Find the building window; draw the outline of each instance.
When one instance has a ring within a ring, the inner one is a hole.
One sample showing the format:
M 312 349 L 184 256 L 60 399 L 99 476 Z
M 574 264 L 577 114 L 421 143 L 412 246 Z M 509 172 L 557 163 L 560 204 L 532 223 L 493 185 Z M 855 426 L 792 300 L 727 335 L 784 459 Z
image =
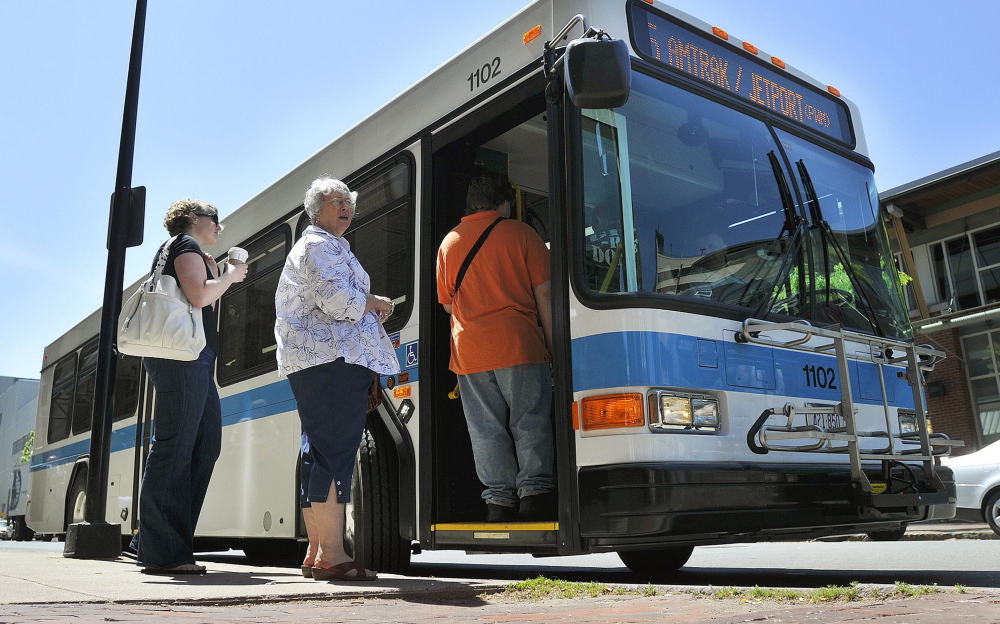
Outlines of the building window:
M 937 290 L 941 298 L 950 302 L 953 310 L 965 310 L 989 304 L 1000 302 L 1000 227 L 990 227 L 950 239 L 929 244 Z
M 1000 359 L 1000 331 L 991 331 L 963 337 L 963 347 L 968 367 L 971 390 L 981 424 L 984 445 L 1000 439 L 1000 379 L 998 363 Z
M 12 449 L 12 454 L 15 460 L 19 461 L 24 451 L 24 448 L 31 436 L 30 432 L 17 440 L 13 442 Z

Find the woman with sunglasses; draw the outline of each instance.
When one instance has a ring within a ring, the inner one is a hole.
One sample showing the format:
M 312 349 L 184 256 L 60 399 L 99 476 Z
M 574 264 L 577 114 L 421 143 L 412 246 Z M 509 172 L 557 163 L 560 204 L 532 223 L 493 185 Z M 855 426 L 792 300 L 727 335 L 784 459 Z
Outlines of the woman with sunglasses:
M 215 463 L 221 451 L 221 409 L 219 395 L 212 376 L 212 366 L 219 350 L 215 303 L 232 284 L 243 281 L 247 274 L 247 264 L 230 265 L 222 274 L 215 260 L 202 247 L 215 244 L 222 229 L 216 208 L 202 201 L 187 198 L 173 202 L 163 223 L 172 237 L 163 274 L 174 277 L 189 302 L 202 310 L 207 344 L 197 361 L 182 361 L 143 357 L 143 365 L 156 390 L 154 431 L 141 487 L 139 506 L 139 529 L 131 543 L 143 572 L 150 574 L 202 574 L 206 568 L 196 564 L 193 552 L 193 536 Z

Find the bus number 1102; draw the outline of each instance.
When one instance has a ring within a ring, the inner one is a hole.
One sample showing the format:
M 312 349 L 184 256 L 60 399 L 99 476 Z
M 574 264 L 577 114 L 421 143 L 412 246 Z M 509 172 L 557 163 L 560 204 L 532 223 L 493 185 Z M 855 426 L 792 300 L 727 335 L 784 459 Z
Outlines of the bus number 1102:
M 467 80 L 470 86 L 470 92 L 483 86 L 493 78 L 502 74 L 500 68 L 501 60 L 498 55 L 490 62 L 484 64 L 479 70 L 471 72 Z
M 802 369 L 805 374 L 807 386 L 832 389 L 838 389 L 835 384 L 836 378 L 836 372 L 833 368 L 827 367 L 806 365 Z

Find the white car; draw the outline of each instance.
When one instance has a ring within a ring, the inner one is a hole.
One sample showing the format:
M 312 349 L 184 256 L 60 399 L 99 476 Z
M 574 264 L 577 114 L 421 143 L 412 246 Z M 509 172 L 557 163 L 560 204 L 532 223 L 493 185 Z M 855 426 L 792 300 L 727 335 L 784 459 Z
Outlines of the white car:
M 1000 534 L 1000 440 L 973 453 L 963 456 L 942 458 L 942 463 L 953 470 L 957 496 L 958 517 L 977 520 L 983 519 L 995 533 Z
M 0 519 L 0 539 L 7 540 L 13 539 L 15 527 L 13 523 L 5 519 Z

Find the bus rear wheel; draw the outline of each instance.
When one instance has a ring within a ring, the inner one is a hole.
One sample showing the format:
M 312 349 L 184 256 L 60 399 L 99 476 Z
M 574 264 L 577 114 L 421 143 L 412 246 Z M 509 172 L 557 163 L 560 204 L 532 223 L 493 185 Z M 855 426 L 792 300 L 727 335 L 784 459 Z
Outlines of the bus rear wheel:
M 88 470 L 82 467 L 77 473 L 68 492 L 65 515 L 65 526 L 64 528 L 67 532 L 70 525 L 76 523 L 84 522 L 85 518 L 87 499 L 87 488 Z
M 410 560 L 410 543 L 399 536 L 398 468 L 391 438 L 376 424 L 365 429 L 356 459 L 354 474 L 351 485 L 351 501 L 347 504 L 344 537 L 346 549 L 358 563 L 369 569 L 387 573 L 404 574 L 408 571 Z
M 658 576 L 675 571 L 685 565 L 693 552 L 693 546 L 679 546 L 654 550 L 618 551 L 619 557 L 628 568 L 634 572 L 649 576 Z

